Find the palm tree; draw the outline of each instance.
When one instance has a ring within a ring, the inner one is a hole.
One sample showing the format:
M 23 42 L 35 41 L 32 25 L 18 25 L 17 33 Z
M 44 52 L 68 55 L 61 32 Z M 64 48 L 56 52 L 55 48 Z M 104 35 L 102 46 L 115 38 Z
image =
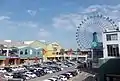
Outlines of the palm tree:
M 60 49 L 60 54 L 64 55 L 65 51 L 65 49 Z
M 65 49 L 61 48 L 63 49 L 60 49 L 60 54 L 63 55 L 63 59 L 65 59 L 64 55 L 65 53 Z
M 9 47 L 12 49 L 11 54 L 16 55 L 14 56 L 18 56 L 18 53 L 19 49 L 18 48 L 13 46 L 14 47 Z
M 4 47 L 5 48 L 3 44 L 0 44 L 0 51 L 1 49 L 0 54 L 4 53 L 3 52 Z
M 13 53 L 18 53 L 18 50 L 20 50 L 16 47 L 11 47 Z
M 78 47 L 77 50 L 77 54 L 76 55 L 82 54 L 81 53 L 81 51 Z M 78 60 L 78 56 L 76 56 L 77 61 Z

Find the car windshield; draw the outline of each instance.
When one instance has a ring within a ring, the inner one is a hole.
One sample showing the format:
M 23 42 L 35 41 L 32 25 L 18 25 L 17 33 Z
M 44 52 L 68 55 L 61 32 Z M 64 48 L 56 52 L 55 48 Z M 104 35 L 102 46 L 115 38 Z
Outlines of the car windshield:
M 10 76 L 10 74 L 5 74 L 6 76 Z
M 26 73 L 29 74 L 34 74 L 32 73 Z
M 53 81 L 55 80 L 49 79 L 47 80 Z

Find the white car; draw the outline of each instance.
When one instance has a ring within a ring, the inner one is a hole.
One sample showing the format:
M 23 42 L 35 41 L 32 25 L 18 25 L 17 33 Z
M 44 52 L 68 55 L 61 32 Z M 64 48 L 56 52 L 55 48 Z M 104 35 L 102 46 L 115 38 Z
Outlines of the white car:
M 26 80 L 30 80 L 32 78 L 26 75 L 24 75 Z
M 61 67 L 69 67 L 66 65 L 62 64 Z
M 7 72 L 4 68 L 0 68 L 0 72 L 3 73 Z
M 7 79 L 12 79 L 13 78 L 12 73 L 6 73 L 8 74 L 4 74 L 4 77 Z
M 69 73 L 65 73 L 67 74 L 71 77 L 70 78 L 74 77 L 70 74 L 72 73 L 67 72 Z
M 43 81 L 56 81 L 58 80 L 54 78 L 50 78 L 46 80 Z
M 47 70 L 47 73 L 51 73 L 50 74 L 54 72 L 50 70 Z
M 26 75 L 32 78 L 36 78 L 37 77 L 34 73 L 30 72 L 25 72 L 25 76 Z
M 18 68 L 16 67 L 12 67 L 12 69 L 14 72 L 18 71 Z
M 63 81 L 67 81 L 67 77 L 66 77 L 63 75 L 59 75 L 59 79 Z
M 26 69 L 23 67 L 19 67 L 18 69 L 19 71 L 24 70 Z
M 35 70 L 41 70 L 43 68 L 35 68 Z
M 52 81 L 47 79 L 45 80 L 42 81 Z
M 50 74 L 54 72 L 53 71 L 48 69 L 45 69 L 45 72 L 50 73 Z

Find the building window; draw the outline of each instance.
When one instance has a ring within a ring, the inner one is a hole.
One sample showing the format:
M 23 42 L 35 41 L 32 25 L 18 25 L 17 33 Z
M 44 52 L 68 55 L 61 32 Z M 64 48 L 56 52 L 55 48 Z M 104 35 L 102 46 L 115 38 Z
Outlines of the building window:
M 20 51 L 20 55 L 24 54 L 23 53 L 23 51 Z
M 60 53 L 56 52 L 56 56 L 57 55 Z
M 55 55 L 54 51 L 52 54 Z
M 37 52 L 38 56 L 40 53 L 41 52 Z
M 25 54 L 28 54 L 27 49 L 25 49 Z
M 112 45 L 107 45 L 108 56 L 112 56 L 119 57 L 119 49 L 118 44 L 110 44 Z
M 33 52 L 32 49 L 31 51 L 30 49 L 30 56 Z
M 54 46 L 53 51 L 57 51 L 57 48 L 55 47 Z
M 118 35 L 116 34 L 107 34 L 106 37 L 107 41 L 116 40 L 118 40 Z

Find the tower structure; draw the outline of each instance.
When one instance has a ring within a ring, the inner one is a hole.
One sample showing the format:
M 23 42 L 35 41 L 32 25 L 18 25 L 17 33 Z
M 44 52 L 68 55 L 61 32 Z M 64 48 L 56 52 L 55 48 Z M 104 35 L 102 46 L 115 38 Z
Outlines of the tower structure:
M 103 47 L 102 42 L 99 42 L 98 40 L 98 36 L 97 32 L 94 32 L 93 34 L 93 38 L 91 46 L 92 52 L 92 58 L 93 62 L 98 62 L 98 59 L 103 57 Z

